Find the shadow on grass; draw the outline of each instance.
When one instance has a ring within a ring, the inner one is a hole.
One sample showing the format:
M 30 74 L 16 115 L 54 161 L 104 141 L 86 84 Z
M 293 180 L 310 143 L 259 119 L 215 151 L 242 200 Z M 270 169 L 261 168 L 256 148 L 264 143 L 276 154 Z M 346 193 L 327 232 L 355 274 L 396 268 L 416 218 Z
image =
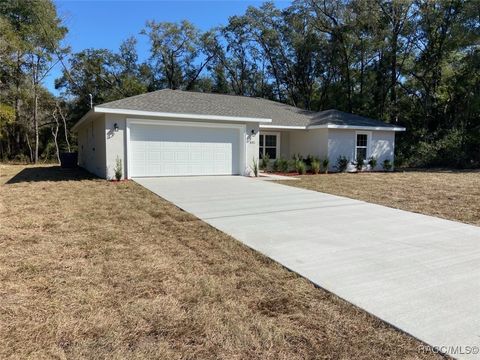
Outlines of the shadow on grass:
M 66 169 L 59 166 L 51 166 L 47 167 L 39 167 L 25 168 L 5 183 L 8 184 L 12 184 L 24 182 L 58 181 L 75 181 L 99 179 L 98 177 L 81 168 Z

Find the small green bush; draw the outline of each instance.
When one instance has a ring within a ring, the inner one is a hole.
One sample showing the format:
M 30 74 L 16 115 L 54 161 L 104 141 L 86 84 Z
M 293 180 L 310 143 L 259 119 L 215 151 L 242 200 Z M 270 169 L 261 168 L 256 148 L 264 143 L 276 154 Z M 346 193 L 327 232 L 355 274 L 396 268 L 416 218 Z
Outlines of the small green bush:
M 267 172 L 270 159 L 268 153 L 262 156 L 260 164 L 260 169 Z
M 296 163 L 297 161 L 292 159 L 292 160 L 287 161 L 288 167 L 288 171 L 296 171 Z
M 259 171 L 259 166 L 258 162 L 255 157 L 253 157 L 252 162 L 252 166 L 251 168 L 253 172 L 255 177 L 258 177 Z
M 278 158 L 273 162 L 272 167 L 273 172 L 278 172 L 280 167 L 280 162 Z
M 302 160 L 298 160 L 296 163 L 296 170 L 300 175 L 304 175 L 306 172 L 306 165 L 304 161 Z
M 355 162 L 355 166 L 357 170 L 358 171 L 362 171 L 363 168 L 365 164 L 365 160 L 364 159 L 362 156 L 359 156 L 357 159 L 356 164 Z
M 319 161 L 318 157 L 308 154 L 305 160 L 305 163 L 307 167 L 311 167 L 313 162 L 315 161 Z
M 372 155 L 369 159 L 368 164 L 371 168 L 371 170 L 374 170 L 377 165 L 377 159 L 373 156 Z
M 337 160 L 336 167 L 336 169 L 340 172 L 345 172 L 347 168 L 348 164 L 348 159 L 344 156 L 339 156 Z
M 327 158 L 323 159 L 322 163 L 323 171 L 327 174 L 328 172 L 329 160 L 330 159 Z
M 390 171 L 392 169 L 393 165 L 390 159 L 385 159 L 382 164 L 383 170 L 386 171 Z
M 22 153 L 15 155 L 14 160 L 14 162 L 18 163 L 27 164 L 30 162 L 30 158 L 26 155 Z
M 116 162 L 114 170 L 114 174 L 115 178 L 117 181 L 121 180 L 123 173 L 122 165 L 122 161 L 117 155 L 116 160 Z
M 289 168 L 288 160 L 287 160 L 282 157 L 280 157 L 278 161 L 278 169 L 279 171 L 284 173 L 288 172 L 288 166 Z
M 292 157 L 292 160 L 296 163 L 298 161 L 303 161 L 304 159 L 302 155 L 298 154 L 294 154 Z
M 123 172 L 122 165 L 122 159 L 120 159 L 117 155 L 117 157 L 115 160 L 115 167 L 113 170 L 113 171 L 115 174 L 115 178 L 118 182 L 119 181 L 122 179 Z
M 320 170 L 320 161 L 315 159 L 311 161 L 311 167 L 312 173 L 317 174 L 319 174 Z

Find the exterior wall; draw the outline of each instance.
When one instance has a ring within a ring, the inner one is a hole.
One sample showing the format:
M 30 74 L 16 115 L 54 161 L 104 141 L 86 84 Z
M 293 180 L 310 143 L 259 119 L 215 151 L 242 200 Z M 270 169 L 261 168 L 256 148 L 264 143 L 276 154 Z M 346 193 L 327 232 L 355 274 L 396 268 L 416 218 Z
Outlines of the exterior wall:
M 350 161 L 354 160 L 355 152 L 355 130 L 329 129 L 328 132 L 328 147 L 329 169 L 333 171 L 337 169 L 335 167 L 337 160 L 340 156 L 345 156 Z
M 258 165 L 259 161 L 259 123 L 247 123 L 246 126 L 246 155 L 245 153 L 246 159 L 246 167 L 244 170 L 244 175 L 251 176 L 253 175 L 253 170 L 252 170 L 254 158 Z
M 173 119 L 161 119 L 149 117 L 138 117 L 114 114 L 105 114 L 105 121 L 106 155 L 106 177 L 110 179 L 114 177 L 114 169 L 117 157 L 121 159 L 123 167 L 123 177 L 128 176 L 127 171 L 128 167 L 127 158 L 127 148 L 126 119 L 151 119 L 160 121 L 164 120 L 181 122 L 183 120 Z M 258 137 L 259 127 L 259 123 L 247 123 L 246 125 L 245 144 L 246 142 L 245 154 L 240 154 L 241 159 L 245 156 L 246 167 L 243 170 L 244 175 L 250 175 L 253 173 L 252 169 L 254 157 L 258 163 L 259 144 Z M 118 131 L 114 132 L 114 124 L 117 123 Z M 218 122 L 226 124 L 236 124 L 231 122 Z M 189 122 L 197 122 L 193 120 L 185 120 Z M 211 123 L 218 123 L 215 120 Z M 207 121 L 197 121 L 200 122 L 209 122 Z
M 309 155 L 317 156 L 322 159 L 328 156 L 328 129 L 312 129 L 310 130 L 293 130 L 289 132 L 289 151 L 288 158 L 292 158 L 293 154 L 299 154 L 305 157 Z
M 123 178 L 125 177 L 128 164 L 127 165 L 126 146 L 126 116 L 117 114 L 105 114 L 105 134 L 104 134 L 106 141 L 106 178 L 110 179 L 114 178 L 114 172 L 117 157 L 121 160 L 123 171 Z M 116 122 L 118 129 L 116 132 L 114 128 Z
M 356 135 L 357 131 L 355 130 L 337 129 L 328 129 L 328 156 L 330 161 L 329 170 L 335 170 L 335 167 L 338 157 L 343 156 L 347 157 L 349 161 L 354 160 L 355 156 Z M 395 131 L 378 131 L 365 131 L 371 134 L 369 141 L 370 143 L 367 157 L 374 156 L 378 162 L 377 169 L 381 169 L 381 163 L 386 159 L 394 160 L 394 151 Z
M 105 178 L 106 174 L 106 155 L 105 132 L 104 133 L 105 125 L 105 120 L 103 114 L 99 117 L 91 120 L 81 125 L 81 126 L 78 130 L 78 165 L 84 168 L 90 172 L 100 177 Z
M 281 133 L 280 131 L 280 156 L 285 159 L 289 159 L 291 158 L 290 149 L 290 132 L 286 131 L 282 131 Z
M 371 156 L 374 156 L 378 160 L 377 169 L 382 169 L 381 165 L 385 159 L 389 159 L 393 164 L 394 162 L 395 133 L 394 131 L 372 131 L 372 139 Z

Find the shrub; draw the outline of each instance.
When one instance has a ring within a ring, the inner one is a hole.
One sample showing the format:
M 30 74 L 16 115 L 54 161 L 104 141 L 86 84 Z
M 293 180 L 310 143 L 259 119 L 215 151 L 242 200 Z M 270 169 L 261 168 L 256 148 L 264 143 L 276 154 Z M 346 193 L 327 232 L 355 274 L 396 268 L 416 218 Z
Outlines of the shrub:
M 375 157 L 371 156 L 369 159 L 368 164 L 371 168 L 371 170 L 374 170 L 377 165 L 377 159 Z
M 328 173 L 329 160 L 330 159 L 327 158 L 323 159 L 322 163 L 323 169 L 326 174 Z
M 318 156 L 311 155 L 309 154 L 304 161 L 306 165 L 307 169 L 307 171 L 312 170 L 313 173 L 312 165 L 314 162 L 318 162 L 320 165 L 320 160 L 318 157 Z
M 15 155 L 14 160 L 15 164 L 16 163 L 28 164 L 30 162 L 30 158 L 26 155 L 22 153 Z
M 304 161 L 303 160 L 299 160 L 297 161 L 296 162 L 296 170 L 300 175 L 304 175 L 306 172 L 306 165 Z
M 115 178 L 117 181 L 121 180 L 123 174 L 122 167 L 122 161 L 117 155 L 116 159 L 116 163 L 114 169 L 114 174 Z
M 262 156 L 260 164 L 260 169 L 267 171 L 269 163 L 270 158 L 269 157 L 268 153 Z
M 337 160 L 336 167 L 336 169 L 340 172 L 345 172 L 347 168 L 348 164 L 348 159 L 344 156 L 339 156 Z
M 392 169 L 393 165 L 391 161 L 389 160 L 391 159 L 385 159 L 382 164 L 383 170 L 386 171 L 390 171 Z
M 365 160 L 364 159 L 362 156 L 359 156 L 357 159 L 356 164 L 355 162 L 355 166 L 357 170 L 358 171 L 362 171 L 363 168 L 365 164 Z
M 320 161 L 316 159 L 313 159 L 311 163 L 311 167 L 312 173 L 317 174 L 320 172 Z
M 284 159 L 285 158 L 280 157 L 278 161 L 278 169 L 280 172 L 284 172 L 284 173 L 288 171 L 289 163 L 288 165 L 288 160 Z
M 292 159 L 292 160 L 287 161 L 288 167 L 288 171 L 296 171 L 296 163 L 297 161 Z
M 279 171 L 280 163 L 278 158 L 273 162 L 272 167 L 273 172 L 277 172 Z
M 295 164 L 298 161 L 303 161 L 304 159 L 302 155 L 298 154 L 294 154 L 292 157 L 292 158 L 294 161 Z
M 305 163 L 306 165 L 311 167 L 313 162 L 315 161 L 319 161 L 318 157 L 314 156 L 309 154 L 309 156 L 308 154 L 305 160 Z
M 428 133 L 420 133 L 422 139 L 399 152 L 395 159 L 395 163 L 398 167 L 399 161 L 407 157 L 408 166 L 418 167 L 449 166 L 464 167 L 473 159 L 468 154 L 468 147 L 469 139 L 474 139 L 473 134 L 466 135 L 463 130 L 452 129 L 447 131 L 442 135 L 438 132 Z M 478 138 L 476 142 L 478 149 Z
M 258 177 L 259 170 L 259 166 L 258 161 L 254 158 L 256 157 L 253 157 L 252 164 L 252 170 L 254 174 L 255 177 Z

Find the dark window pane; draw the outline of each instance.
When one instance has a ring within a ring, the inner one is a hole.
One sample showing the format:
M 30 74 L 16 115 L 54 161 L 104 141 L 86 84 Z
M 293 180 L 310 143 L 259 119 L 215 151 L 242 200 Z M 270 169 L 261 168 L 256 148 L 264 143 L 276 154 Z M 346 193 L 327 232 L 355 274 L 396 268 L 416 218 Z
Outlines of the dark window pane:
M 263 148 L 259 148 L 259 158 L 262 159 L 263 157 Z
M 367 135 L 365 134 L 357 134 L 357 146 L 367 146 Z
M 264 140 L 263 142 L 264 138 L 264 135 L 260 135 L 260 146 L 263 146 Z
M 269 155 L 270 159 L 276 159 L 276 148 L 265 148 L 265 153 Z
M 265 145 L 268 146 L 276 146 L 276 135 L 265 135 Z
M 365 161 L 367 153 L 367 149 L 365 148 L 357 148 L 357 157 L 355 158 L 359 159 L 359 157 L 362 157 Z

